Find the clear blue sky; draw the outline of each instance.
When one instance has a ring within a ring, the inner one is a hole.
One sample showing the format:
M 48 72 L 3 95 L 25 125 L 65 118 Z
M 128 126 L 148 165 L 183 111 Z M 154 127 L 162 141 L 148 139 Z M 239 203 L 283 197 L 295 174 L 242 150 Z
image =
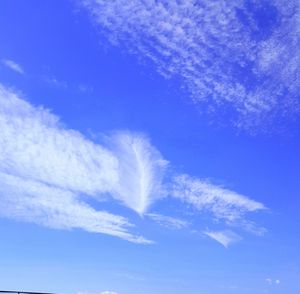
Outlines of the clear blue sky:
M 300 6 L 292 1 L 214 1 L 94 0 L 53 1 L 49 0 L 1 0 L 0 8 L 0 290 L 26 290 L 73 294 L 164 294 L 168 293 L 235 294 L 271 293 L 298 294 L 300 290 L 300 194 L 300 122 L 299 118 L 300 62 Z

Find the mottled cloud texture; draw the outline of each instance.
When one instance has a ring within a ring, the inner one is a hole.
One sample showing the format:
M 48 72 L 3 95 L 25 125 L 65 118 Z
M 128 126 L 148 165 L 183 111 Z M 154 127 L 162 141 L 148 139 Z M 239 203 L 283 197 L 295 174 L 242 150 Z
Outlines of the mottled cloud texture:
M 56 116 L 44 108 L 34 106 L 23 99 L 21 94 L 0 84 L 0 216 L 38 224 L 57 229 L 80 229 L 90 232 L 107 234 L 138 243 L 151 243 L 151 241 L 137 233 L 134 224 L 126 217 L 96 208 L 90 203 L 98 203 L 97 208 L 105 201 L 115 202 L 134 211 L 139 215 L 143 215 L 165 227 L 172 229 L 183 229 L 191 226 L 188 221 L 163 214 L 159 211 L 151 212 L 151 205 L 163 198 L 174 202 L 187 204 L 199 213 L 205 212 L 226 225 L 238 225 L 255 230 L 255 226 L 245 218 L 246 214 L 264 209 L 264 205 L 245 196 L 188 175 L 174 175 L 170 172 L 167 173 L 168 163 L 145 135 L 129 132 L 114 132 L 101 144 L 92 141 L 79 132 L 65 127 Z M 206 233 L 217 240 L 221 239 L 220 234 Z
M 238 127 L 249 128 L 264 121 L 268 121 L 277 116 L 286 116 L 299 110 L 298 101 L 300 85 L 300 54 L 298 49 L 300 45 L 300 1 L 275 0 L 271 1 L 250 1 L 236 0 L 232 1 L 190 0 L 129 0 L 82 0 L 78 2 L 88 10 L 102 35 L 106 37 L 112 44 L 127 48 L 130 53 L 152 61 L 157 71 L 166 77 L 178 78 L 196 105 L 200 104 L 211 110 L 223 108 L 233 114 L 233 123 Z

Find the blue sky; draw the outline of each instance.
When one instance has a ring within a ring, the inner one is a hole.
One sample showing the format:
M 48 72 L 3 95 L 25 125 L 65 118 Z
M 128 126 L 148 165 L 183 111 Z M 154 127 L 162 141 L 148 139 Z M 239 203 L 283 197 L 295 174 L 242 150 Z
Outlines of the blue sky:
M 191 0 L 171 1 L 134 0 L 14 1 L 2 0 L 0 4 L 0 229 L 0 288 L 77 294 L 192 293 L 214 294 L 281 293 L 295 294 L 300 292 L 299 177 L 300 156 L 299 107 L 300 72 L 299 37 L 299 3 L 292 1 L 233 1 L 229 3 Z

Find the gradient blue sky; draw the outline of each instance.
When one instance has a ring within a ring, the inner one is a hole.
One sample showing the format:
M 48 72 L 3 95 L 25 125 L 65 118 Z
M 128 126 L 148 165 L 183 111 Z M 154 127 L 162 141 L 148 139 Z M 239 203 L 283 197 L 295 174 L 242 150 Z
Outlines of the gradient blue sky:
M 300 202 L 299 198 L 300 134 L 299 128 L 300 42 L 299 4 L 294 1 L 215 1 L 211 1 L 97 0 L 77 1 L 1 0 L 0 8 L 0 287 L 6 290 L 25 290 L 80 294 L 164 294 L 195 293 L 212 294 L 283 293 L 296 294 L 300 292 Z

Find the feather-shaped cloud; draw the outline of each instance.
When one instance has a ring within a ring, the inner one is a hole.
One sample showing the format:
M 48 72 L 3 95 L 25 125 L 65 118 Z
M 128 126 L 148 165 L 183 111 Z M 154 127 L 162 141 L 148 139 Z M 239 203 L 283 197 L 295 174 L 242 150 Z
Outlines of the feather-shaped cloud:
M 158 213 L 148 213 L 152 205 L 160 199 L 168 197 L 168 201 L 180 201 L 186 203 L 199 211 L 207 210 L 216 218 L 228 224 L 238 220 L 248 231 L 255 230 L 255 226 L 244 219 L 245 214 L 263 209 L 262 204 L 237 193 L 186 175 L 173 176 L 171 172 L 166 176 L 166 170 L 168 163 L 145 135 L 125 131 L 113 133 L 101 144 L 93 142 L 80 133 L 63 126 L 58 117 L 43 108 L 34 106 L 22 99 L 19 93 L 0 85 L 0 216 L 31 222 L 53 228 L 67 229 L 78 228 L 91 232 L 105 233 L 138 243 L 152 243 L 150 241 L 136 233 L 134 226 L 127 218 L 94 208 L 89 199 L 98 201 L 113 200 L 167 227 L 180 228 L 188 227 L 190 222 Z

